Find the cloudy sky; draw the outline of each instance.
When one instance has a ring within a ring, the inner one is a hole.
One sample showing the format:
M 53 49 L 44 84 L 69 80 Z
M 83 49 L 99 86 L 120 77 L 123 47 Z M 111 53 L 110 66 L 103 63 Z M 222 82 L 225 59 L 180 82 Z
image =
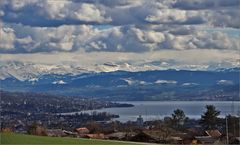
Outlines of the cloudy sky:
M 140 64 L 157 62 L 162 65 L 172 66 L 185 65 L 203 67 L 213 66 L 222 67 L 234 67 L 239 66 L 240 56 L 240 13 L 239 9 L 240 5 L 240 0 L 0 0 L 0 61 L 4 62 L 15 61 L 50 64 L 65 64 L 88 65 L 101 64 L 106 62 L 119 63 L 129 63 L 135 65 Z

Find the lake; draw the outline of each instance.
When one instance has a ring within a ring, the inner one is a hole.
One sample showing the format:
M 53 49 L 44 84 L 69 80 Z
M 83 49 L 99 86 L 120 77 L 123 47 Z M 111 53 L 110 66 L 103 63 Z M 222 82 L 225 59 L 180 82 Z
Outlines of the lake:
M 96 110 L 92 110 L 94 111 L 101 112 L 106 112 L 120 115 L 120 117 L 114 120 L 118 120 L 124 122 L 129 121 L 127 120 L 135 121 L 138 116 L 141 115 L 145 121 L 149 120 L 162 119 L 166 116 L 170 116 L 176 108 L 182 109 L 185 113 L 187 117 L 197 119 L 201 117 L 201 114 L 206 111 L 205 106 L 208 105 L 214 105 L 217 109 L 217 110 L 221 111 L 220 117 L 224 117 L 227 114 L 232 114 L 239 115 L 240 111 L 240 101 L 234 101 L 236 102 L 228 101 L 129 101 L 127 102 L 117 102 L 120 103 L 127 103 L 135 105 L 133 106 L 135 107 L 119 108 L 105 108 Z M 91 113 L 92 111 L 83 111 L 86 112 Z

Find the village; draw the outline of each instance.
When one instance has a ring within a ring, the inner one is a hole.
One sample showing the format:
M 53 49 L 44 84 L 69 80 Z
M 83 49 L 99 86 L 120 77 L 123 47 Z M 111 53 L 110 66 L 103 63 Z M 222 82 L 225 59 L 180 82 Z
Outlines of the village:
M 210 119 L 206 119 L 211 111 L 217 112 L 219 111 L 210 109 L 215 106 L 209 106 L 208 110 L 203 114 L 206 116 L 199 120 L 191 119 L 187 118 L 182 110 L 176 109 L 170 117 L 166 117 L 162 120 L 148 121 L 144 121 L 141 115 L 135 121 L 121 122 L 112 120 L 102 121 L 96 121 L 96 117 L 92 117 L 87 121 L 80 123 L 78 123 L 78 127 L 72 127 L 68 124 L 68 120 L 62 120 L 62 124 L 57 124 L 51 128 L 47 128 L 46 124 L 42 122 L 34 122 L 25 126 L 24 126 L 19 122 L 10 128 L 1 128 L 1 132 L 11 132 L 35 135 L 41 136 L 60 137 L 86 138 L 90 139 L 113 140 L 143 142 L 151 143 L 172 144 L 239 144 L 239 122 L 240 118 L 235 116 L 230 115 L 225 118 L 219 118 L 216 116 Z M 67 125 L 64 125 L 64 121 Z
M 61 137 L 83 138 L 109 140 L 131 141 L 138 142 L 169 144 L 239 144 L 240 129 L 239 128 L 240 117 L 236 115 L 228 115 L 223 118 L 219 117 L 220 113 L 214 105 L 207 105 L 204 113 L 203 111 L 200 119 L 193 119 L 188 117 L 183 110 L 177 108 L 170 114 L 162 119 L 154 120 L 146 120 L 139 114 L 135 121 L 120 122 L 116 119 L 120 116 L 117 114 L 112 114 L 105 112 L 100 112 L 92 111 L 89 113 L 80 112 L 65 114 L 59 113 L 66 111 L 80 111 L 86 109 L 91 110 L 104 107 L 131 107 L 131 104 L 123 104 L 94 100 L 89 100 L 81 98 L 74 98 L 74 100 L 68 98 L 53 96 L 49 97 L 49 95 L 43 94 L 34 94 L 2 92 L 1 99 L 1 132 L 10 132 L 42 136 Z M 15 98 L 21 95 L 21 99 L 17 99 Z

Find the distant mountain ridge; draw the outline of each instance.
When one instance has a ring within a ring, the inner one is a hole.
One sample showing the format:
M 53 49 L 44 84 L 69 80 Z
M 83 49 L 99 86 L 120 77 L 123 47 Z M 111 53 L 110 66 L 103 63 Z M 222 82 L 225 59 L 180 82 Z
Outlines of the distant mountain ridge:
M 65 65 L 43 64 L 25 63 L 16 61 L 12 61 L 10 62 L 1 62 L 0 65 L 0 80 L 3 80 L 9 78 L 14 78 L 20 81 L 27 81 L 25 80 L 33 81 L 37 81 L 41 76 L 48 75 L 74 75 L 72 76 L 80 75 L 85 73 L 89 74 L 93 73 L 110 72 L 122 71 L 135 72 L 149 71 L 162 70 L 184 70 L 205 71 L 228 72 L 240 72 L 240 67 L 230 68 L 212 68 L 209 66 L 181 66 L 187 69 L 178 69 L 182 67 L 177 68 L 174 69 L 168 66 L 166 62 L 155 62 L 157 61 L 150 62 L 145 64 L 133 65 L 126 63 L 116 64 L 111 62 L 107 62 L 102 64 L 97 64 L 93 66 L 85 66 Z M 207 69 L 205 68 L 210 67 Z
M 73 73 L 61 74 L 52 73 L 44 74 L 36 74 L 39 76 L 23 80 L 17 78 L 13 76 L 11 76 L 0 81 L 2 90 L 13 91 L 42 92 L 44 92 L 65 95 L 78 96 L 88 96 L 97 97 L 109 100 L 239 100 L 238 93 L 239 95 L 239 68 L 233 68 L 229 69 L 222 69 L 214 71 L 202 71 L 180 70 L 176 70 L 172 69 L 168 70 L 158 70 L 140 71 L 136 72 L 117 70 L 119 71 L 103 72 L 90 72 L 86 71 L 79 74 L 71 74 Z

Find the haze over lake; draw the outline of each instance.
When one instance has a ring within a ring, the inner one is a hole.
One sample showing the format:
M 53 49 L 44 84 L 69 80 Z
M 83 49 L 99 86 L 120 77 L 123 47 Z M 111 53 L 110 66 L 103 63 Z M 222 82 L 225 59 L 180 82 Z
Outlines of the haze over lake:
M 117 102 L 120 103 L 127 103 L 135 105 L 133 106 L 135 107 L 125 108 L 107 108 L 90 111 L 83 111 L 90 113 L 94 111 L 101 112 L 106 112 L 114 114 L 118 114 L 120 117 L 115 120 L 118 120 L 124 122 L 129 121 L 127 120 L 135 121 L 138 116 L 141 115 L 143 116 L 144 120 L 149 120 L 162 119 L 166 116 L 170 116 L 174 110 L 178 108 L 183 110 L 185 113 L 187 117 L 196 119 L 200 118 L 202 113 L 206 110 L 205 107 L 207 105 L 213 105 L 220 111 L 221 111 L 220 117 L 224 117 L 227 114 L 238 114 L 239 116 L 240 110 L 240 101 L 234 101 L 236 102 L 228 101 L 130 101 L 126 102 Z

